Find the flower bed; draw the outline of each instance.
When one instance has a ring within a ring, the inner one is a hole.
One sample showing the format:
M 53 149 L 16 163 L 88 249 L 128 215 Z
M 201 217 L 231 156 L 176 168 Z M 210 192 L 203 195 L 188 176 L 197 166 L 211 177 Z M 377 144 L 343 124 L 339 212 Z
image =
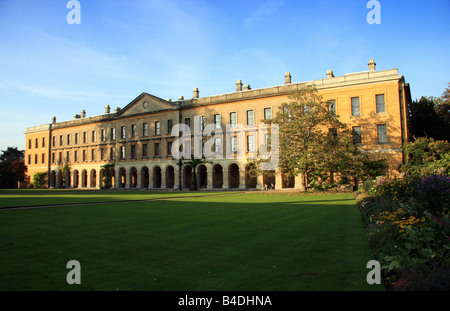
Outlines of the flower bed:
M 450 224 L 449 213 L 450 191 L 450 177 L 435 175 L 431 175 L 427 177 L 380 178 L 363 186 L 364 190 L 357 195 L 357 200 L 374 258 L 379 261 L 382 267 L 386 288 L 394 290 L 450 290 L 450 265 L 449 261 L 450 243 Z

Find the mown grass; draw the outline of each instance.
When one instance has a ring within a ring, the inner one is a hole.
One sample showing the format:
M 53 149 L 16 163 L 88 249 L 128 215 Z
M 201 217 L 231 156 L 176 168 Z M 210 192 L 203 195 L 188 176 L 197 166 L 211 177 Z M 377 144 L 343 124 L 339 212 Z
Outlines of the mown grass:
M 49 207 L 36 209 L 0 211 L 0 290 L 161 290 L 184 291 L 209 290 L 284 290 L 383 290 L 382 285 L 368 285 L 366 281 L 367 269 L 366 264 L 371 258 L 358 211 L 352 194 L 341 194 L 314 196 L 294 195 L 274 195 L 262 192 L 247 194 L 172 199 L 161 201 L 109 203 L 105 204 Z M 81 263 L 81 285 L 67 285 L 67 262 L 74 259 Z

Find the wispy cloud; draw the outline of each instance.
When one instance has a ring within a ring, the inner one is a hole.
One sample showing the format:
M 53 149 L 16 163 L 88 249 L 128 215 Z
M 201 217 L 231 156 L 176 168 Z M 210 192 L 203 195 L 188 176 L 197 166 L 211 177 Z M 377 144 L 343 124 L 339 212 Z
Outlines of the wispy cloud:
M 269 0 L 271 1 L 267 1 L 256 8 L 244 21 L 244 27 L 248 30 L 252 28 L 257 24 L 265 22 L 268 17 L 274 14 L 278 11 L 278 9 L 284 5 L 284 1 L 279 1 Z

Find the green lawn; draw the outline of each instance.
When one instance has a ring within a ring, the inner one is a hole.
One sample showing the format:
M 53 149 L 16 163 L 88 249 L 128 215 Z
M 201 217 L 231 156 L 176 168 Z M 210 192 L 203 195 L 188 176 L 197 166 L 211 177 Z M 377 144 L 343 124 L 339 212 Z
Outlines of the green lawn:
M 0 290 L 162 290 L 185 291 L 208 290 L 270 290 L 274 291 L 321 290 L 384 290 L 383 285 L 368 285 L 366 281 L 367 270 L 366 263 L 371 259 L 360 216 L 352 194 L 314 195 L 280 195 L 263 192 L 247 193 L 236 192 L 231 195 L 182 198 L 161 201 L 127 202 L 0 211 Z M 66 284 L 67 262 L 74 259 L 81 263 L 81 285 Z M 38 195 L 32 192 L 20 194 L 20 199 L 4 202 L 4 194 L 0 194 L 3 208 L 9 204 L 26 205 L 35 200 L 27 197 Z M 111 195 L 118 200 L 125 200 L 131 192 L 98 192 L 98 196 Z M 74 191 L 66 194 L 73 200 L 84 193 Z M 95 198 L 95 193 L 91 193 L 91 197 L 78 199 L 88 201 Z M 167 196 L 187 194 L 174 192 L 163 194 Z M 139 194 L 150 197 L 151 192 Z

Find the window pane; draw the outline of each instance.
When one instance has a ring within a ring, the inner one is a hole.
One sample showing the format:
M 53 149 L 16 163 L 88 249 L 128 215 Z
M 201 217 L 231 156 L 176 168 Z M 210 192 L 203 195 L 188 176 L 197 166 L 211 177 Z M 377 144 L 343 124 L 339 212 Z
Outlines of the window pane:
M 254 123 L 254 114 L 253 110 L 248 110 L 247 113 L 247 125 L 253 125 Z
M 385 112 L 385 99 L 384 94 L 380 94 L 382 95 L 376 95 L 376 109 L 377 113 Z
M 230 112 L 230 123 L 232 127 L 236 126 L 237 122 L 236 112 L 232 112 L 231 114 Z
M 383 143 L 387 143 L 387 131 L 386 124 L 381 124 L 377 126 L 378 132 L 378 143 L 382 144 Z
M 335 115 L 336 113 L 336 104 L 335 100 L 331 100 L 329 101 L 328 102 L 328 107 L 329 111 L 334 113 Z
M 264 117 L 266 120 L 270 120 L 272 117 L 271 112 L 271 108 L 265 108 L 264 111 Z
M 353 97 L 355 98 L 351 98 L 352 114 L 353 116 L 360 115 L 360 102 L 359 97 Z
M 361 132 L 361 128 L 360 126 L 356 126 L 354 127 L 353 128 L 353 142 L 356 144 L 361 144 L 362 142 Z

